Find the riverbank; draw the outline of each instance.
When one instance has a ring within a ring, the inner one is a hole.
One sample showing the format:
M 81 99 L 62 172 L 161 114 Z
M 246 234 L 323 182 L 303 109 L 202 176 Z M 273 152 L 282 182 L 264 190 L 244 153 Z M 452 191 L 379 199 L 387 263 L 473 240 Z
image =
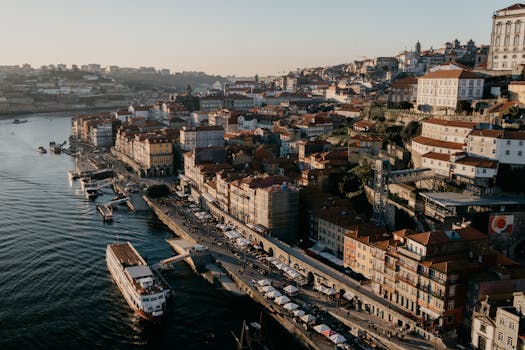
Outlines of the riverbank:
M 155 213 L 159 219 L 179 237 L 197 242 L 208 246 L 212 258 L 216 265 L 220 267 L 228 278 L 220 279 L 211 279 L 205 278 L 211 283 L 219 283 L 222 285 L 225 280 L 228 284 L 230 279 L 236 284 L 239 289 L 257 303 L 262 306 L 266 313 L 270 316 L 288 332 L 296 338 L 300 344 L 308 348 L 318 350 L 326 350 L 334 348 L 334 344 L 330 342 L 327 338 L 314 332 L 310 329 L 305 329 L 302 323 L 298 322 L 296 318 L 283 311 L 271 301 L 267 299 L 257 290 L 252 285 L 251 280 L 264 278 L 275 279 L 275 275 L 265 276 L 256 272 L 256 269 L 250 269 L 241 256 L 237 256 L 230 251 L 226 245 L 215 240 L 212 235 L 206 235 L 200 234 L 195 230 L 181 217 L 180 213 L 168 209 L 155 200 L 145 198 L 146 202 Z M 276 287 L 284 282 L 276 280 L 273 283 Z
M 82 114 L 98 113 L 107 111 L 107 112 L 115 110 L 116 108 L 120 108 L 123 106 L 113 106 L 115 107 L 110 107 L 87 109 L 74 109 L 68 108 L 37 111 L 36 112 L 28 111 L 4 112 L 0 112 L 0 120 L 13 119 L 21 117 L 21 118 L 36 117 L 40 116 L 53 117 L 70 117 L 75 115 Z

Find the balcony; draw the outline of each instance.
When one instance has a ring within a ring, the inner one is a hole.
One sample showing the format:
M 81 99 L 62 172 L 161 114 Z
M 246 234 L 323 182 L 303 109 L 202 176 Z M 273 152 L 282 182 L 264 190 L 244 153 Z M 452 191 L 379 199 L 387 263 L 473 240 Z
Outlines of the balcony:
M 417 267 L 410 266 L 406 264 L 401 260 L 398 260 L 397 263 L 398 266 L 401 267 L 402 267 L 408 270 L 415 272 L 417 271 Z
M 435 290 L 434 290 L 427 285 L 424 285 L 418 284 L 417 287 L 419 290 L 431 295 L 441 300 L 443 300 L 445 299 L 445 295 L 442 293 Z
M 402 254 L 403 255 L 418 261 L 421 260 L 421 256 L 418 254 L 414 252 L 407 249 L 407 248 L 403 246 L 397 248 L 397 252 Z
M 397 279 L 410 285 L 417 288 L 418 285 L 417 282 L 410 279 L 406 277 L 401 275 L 397 275 L 396 278 Z

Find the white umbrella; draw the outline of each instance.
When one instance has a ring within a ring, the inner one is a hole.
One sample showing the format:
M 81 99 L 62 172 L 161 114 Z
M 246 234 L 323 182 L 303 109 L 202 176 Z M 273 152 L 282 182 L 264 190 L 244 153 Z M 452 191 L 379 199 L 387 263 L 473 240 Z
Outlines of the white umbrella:
M 290 294 L 296 293 L 298 291 L 298 287 L 297 289 L 296 287 L 292 285 L 289 285 L 284 288 L 284 291 Z
M 272 292 L 276 290 L 273 286 L 269 285 L 265 285 L 267 286 L 264 286 L 260 288 L 261 290 L 262 291 L 266 293 Z
M 261 286 L 266 286 L 271 284 L 269 280 L 263 279 L 264 280 L 259 280 L 257 283 Z
M 301 318 L 300 318 L 303 322 L 307 323 L 314 322 L 316 319 L 316 317 L 310 314 L 305 315 L 301 316 Z
M 346 338 L 343 336 L 337 333 L 329 337 L 329 339 L 333 342 L 333 343 L 338 344 L 346 342 Z
M 327 288 L 325 292 L 326 294 L 330 296 L 335 294 L 337 293 L 335 289 L 331 288 Z
M 287 296 L 283 295 L 281 296 L 280 296 L 275 299 L 275 303 L 279 305 L 283 305 L 289 302 L 290 302 L 290 300 Z
M 321 325 L 317 325 L 314 327 L 313 328 L 316 332 L 320 333 L 331 330 L 328 326 L 324 324 L 319 324 Z
M 301 316 L 305 315 L 305 312 L 303 310 L 297 309 L 292 312 L 293 316 L 298 317 L 303 317 Z
M 299 305 L 292 302 L 290 302 L 286 304 L 282 307 L 287 310 L 292 311 L 298 308 L 299 306 Z
M 266 297 L 271 299 L 281 297 L 282 295 L 279 291 L 275 290 L 270 292 L 265 295 Z
M 350 292 L 345 292 L 345 295 L 344 293 L 343 297 L 348 300 L 352 300 L 355 296 L 356 295 Z

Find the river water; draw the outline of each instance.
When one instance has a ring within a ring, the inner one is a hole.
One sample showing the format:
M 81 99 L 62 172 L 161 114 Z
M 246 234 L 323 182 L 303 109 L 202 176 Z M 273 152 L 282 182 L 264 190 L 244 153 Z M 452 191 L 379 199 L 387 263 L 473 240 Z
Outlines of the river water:
M 38 146 L 48 147 L 50 140 L 61 142 L 70 135 L 70 119 L 67 115 L 41 114 L 17 117 L 29 121 L 22 124 L 13 124 L 11 119 L 0 119 L 0 349 L 233 349 L 231 330 L 238 334 L 243 320 L 258 320 L 260 310 L 250 299 L 233 295 L 212 286 L 196 275 L 183 263 L 177 263 L 167 277 L 175 292 L 175 300 L 169 305 L 166 320 L 161 325 L 153 326 L 138 320 L 126 303 L 110 276 L 105 264 L 105 245 L 110 242 L 129 240 L 151 264 L 174 254 L 165 241 L 172 233 L 150 212 L 132 214 L 123 208 L 115 212 L 113 223 L 104 224 L 93 203 L 84 198 L 78 184 L 69 182 L 66 171 L 73 168 L 73 159 L 66 155 L 38 154 Z M 298 347 L 289 336 L 266 317 L 263 323 L 273 349 L 292 349 Z M 99 200 L 108 200 L 112 195 L 106 194 Z

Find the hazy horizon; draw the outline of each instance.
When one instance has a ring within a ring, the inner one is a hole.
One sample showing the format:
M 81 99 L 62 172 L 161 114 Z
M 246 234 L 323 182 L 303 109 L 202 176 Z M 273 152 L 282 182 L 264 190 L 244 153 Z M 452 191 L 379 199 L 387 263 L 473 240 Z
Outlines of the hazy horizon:
M 94 1 L 81 3 L 62 0 L 9 2 L 0 0 L 5 9 L 0 16 L 0 30 L 4 33 L 3 52 L 0 65 L 30 64 L 34 67 L 50 64 L 78 64 L 98 63 L 103 66 L 116 65 L 123 67 L 153 66 L 159 69 L 168 67 L 172 72 L 198 71 L 225 76 L 279 75 L 297 68 L 323 66 L 345 63 L 358 59 L 394 55 L 405 49 L 411 49 L 419 39 L 424 49 L 442 47 L 443 43 L 457 38 L 463 43 L 472 38 L 478 45 L 489 43 L 492 12 L 516 2 L 510 1 L 469 0 L 458 2 L 447 0 L 440 2 L 440 6 L 422 6 L 409 0 L 364 2 L 337 0 L 321 3 L 305 0 L 255 2 L 234 0 L 223 3 L 207 0 L 199 0 L 191 2 L 156 0 L 147 2 L 115 0 L 110 2 Z

